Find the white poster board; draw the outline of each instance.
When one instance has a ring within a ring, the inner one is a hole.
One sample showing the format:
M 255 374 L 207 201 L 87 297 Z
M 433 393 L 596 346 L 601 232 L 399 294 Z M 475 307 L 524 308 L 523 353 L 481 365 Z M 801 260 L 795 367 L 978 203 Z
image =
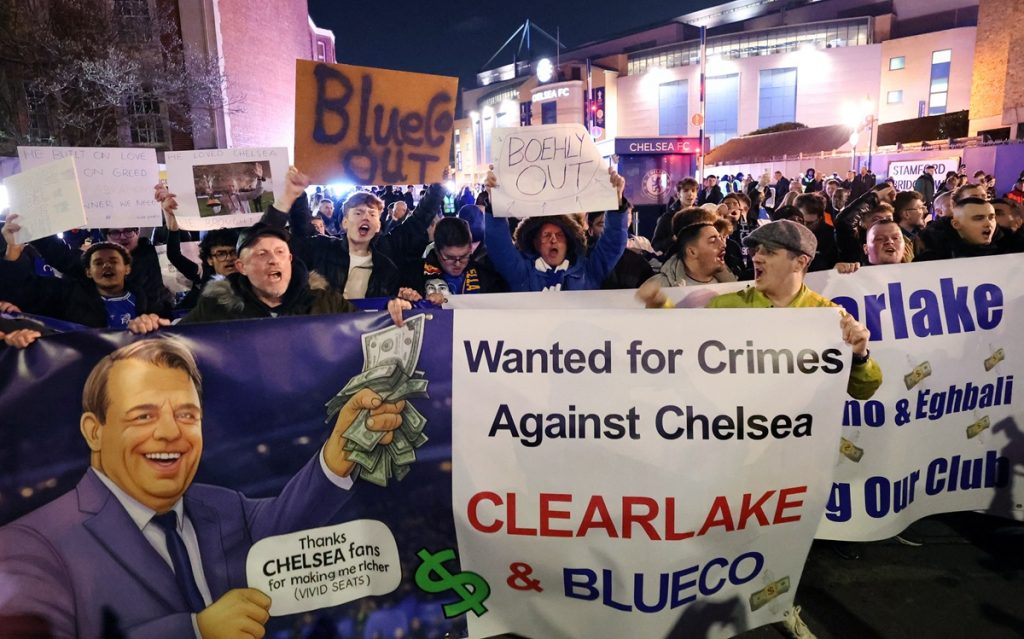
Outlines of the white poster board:
M 257 222 L 264 212 L 274 201 L 275 193 L 284 188 L 284 180 L 289 165 L 287 148 L 282 147 L 269 148 L 247 148 L 168 152 L 165 156 L 169 190 L 178 197 L 177 219 L 181 228 L 187 230 L 207 230 L 248 226 Z
M 21 227 L 14 238 L 20 244 L 84 225 L 86 218 L 76 170 L 75 160 L 70 156 L 59 160 L 50 162 L 9 177 L 5 180 L 11 212 L 18 214 L 17 222 Z
M 616 192 L 609 179 L 608 168 L 591 137 L 581 124 L 555 124 L 525 127 L 495 128 L 492 133 L 492 160 L 499 187 L 492 191 L 492 207 L 496 217 L 525 217 L 596 211 L 617 210 L 618 204 Z
M 153 188 L 160 178 L 155 149 L 149 148 L 49 147 L 17 147 L 22 170 L 34 168 L 65 157 L 74 157 L 86 220 L 84 226 L 95 228 L 151 227 L 163 224 L 160 207 L 153 197 Z
M 932 165 L 936 167 L 933 179 L 936 183 L 936 187 L 944 180 L 947 172 L 952 171 L 957 171 L 962 158 L 958 155 L 944 158 L 919 159 L 907 161 L 890 162 L 888 166 L 888 176 L 894 179 L 897 191 L 908 191 L 913 190 L 914 183 L 924 172 L 926 166 Z
M 534 311 L 459 311 L 454 320 L 452 399 L 452 495 L 461 568 L 482 576 L 491 586 L 485 614 L 467 614 L 470 637 L 488 637 L 509 632 L 530 637 L 725 637 L 781 619 L 797 591 L 806 555 L 825 504 L 841 430 L 839 423 L 849 364 L 849 348 L 841 343 L 837 309 L 563 311 L 540 316 Z M 730 349 L 769 355 L 829 358 L 833 364 L 803 369 L 748 366 L 746 357 L 728 362 Z M 688 611 L 713 605 L 729 623 L 707 633 L 671 632 L 690 623 Z

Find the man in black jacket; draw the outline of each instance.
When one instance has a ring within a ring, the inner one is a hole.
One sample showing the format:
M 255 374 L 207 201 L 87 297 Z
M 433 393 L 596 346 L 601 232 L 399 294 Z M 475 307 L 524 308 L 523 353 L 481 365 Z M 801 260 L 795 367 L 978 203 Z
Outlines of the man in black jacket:
M 426 229 L 440 210 L 444 188 L 439 184 L 432 185 L 408 219 L 388 234 L 380 234 L 383 201 L 370 193 L 357 190 L 347 198 L 342 207 L 342 226 L 344 233 L 340 239 L 311 234 L 309 207 L 303 193 L 310 180 L 293 166 L 289 168 L 283 191 L 260 221 L 280 229 L 290 222 L 292 229 L 290 244 L 293 252 L 308 268 L 321 274 L 332 287 L 344 292 L 346 299 L 354 299 L 396 296 L 402 283 L 398 264 L 405 255 L 422 255 L 429 240 Z

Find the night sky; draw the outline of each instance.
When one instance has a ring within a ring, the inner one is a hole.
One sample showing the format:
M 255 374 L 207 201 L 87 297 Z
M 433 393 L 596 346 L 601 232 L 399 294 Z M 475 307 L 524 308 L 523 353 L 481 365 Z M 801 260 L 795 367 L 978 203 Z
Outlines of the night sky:
M 338 0 L 309 0 L 309 13 L 317 25 L 335 31 L 338 62 L 342 63 L 455 76 L 460 77 L 460 88 L 475 87 L 474 75 L 526 18 L 554 36 L 558 26 L 561 39 L 569 48 L 642 27 L 656 25 L 693 10 L 716 4 L 715 0 L 686 0 L 679 2 L 660 0 L 506 0 L 497 2 L 485 0 L 376 0 L 364 1 Z M 548 45 L 542 36 L 533 40 L 535 55 L 554 52 L 554 44 Z M 489 67 L 512 63 L 512 50 L 518 43 L 518 38 Z

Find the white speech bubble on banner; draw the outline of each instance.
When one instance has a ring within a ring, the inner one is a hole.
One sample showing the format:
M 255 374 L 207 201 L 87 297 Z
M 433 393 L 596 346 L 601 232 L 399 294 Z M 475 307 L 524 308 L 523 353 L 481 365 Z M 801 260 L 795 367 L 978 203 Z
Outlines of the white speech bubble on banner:
M 492 156 L 498 187 L 492 191 L 492 208 L 495 215 L 501 217 L 545 216 L 569 213 L 614 210 L 618 207 L 617 194 L 609 179 L 607 165 L 589 134 L 581 124 L 557 124 L 525 127 L 497 128 L 492 131 Z
M 366 596 L 389 594 L 399 587 L 402 577 L 397 545 L 392 532 L 384 523 L 374 520 L 357 520 L 351 522 L 265 538 L 253 545 L 247 557 L 247 586 L 260 590 L 272 598 L 271 616 L 289 615 L 344 604 Z

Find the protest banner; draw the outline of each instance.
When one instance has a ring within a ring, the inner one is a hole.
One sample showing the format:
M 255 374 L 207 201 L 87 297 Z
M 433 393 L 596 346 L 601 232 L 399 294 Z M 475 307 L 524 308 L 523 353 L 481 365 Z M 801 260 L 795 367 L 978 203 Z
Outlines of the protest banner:
M 598 316 L 584 310 L 549 313 L 496 311 L 456 312 L 453 372 L 453 498 L 461 566 L 491 584 L 490 597 L 468 614 L 470 637 L 487 637 L 509 632 L 528 637 L 624 637 L 708 636 L 714 624 L 723 637 L 781 619 L 794 596 L 824 500 L 839 438 L 837 398 L 845 393 L 850 354 L 835 328 L 837 312 L 829 309 L 765 309 L 748 311 L 609 311 Z M 737 395 L 737 388 L 758 390 Z
M 871 541 L 891 537 L 922 517 L 943 512 L 978 510 L 1009 518 L 1024 519 L 1024 483 L 1018 478 L 1024 465 L 1020 426 L 1024 421 L 1024 400 L 1012 393 L 1024 356 L 1017 337 L 1024 313 L 1023 265 L 1018 254 L 931 262 L 867 267 L 845 276 L 833 270 L 809 273 L 806 285 L 841 304 L 871 330 L 870 354 L 882 366 L 884 384 L 869 401 L 846 401 L 841 453 L 835 457 L 836 481 L 828 512 L 817 534 L 821 538 L 854 541 Z M 463 309 L 548 309 L 557 308 L 600 309 L 636 307 L 633 291 L 580 291 L 555 297 L 545 293 L 450 296 L 448 306 Z M 741 289 L 750 282 L 662 289 L 678 307 L 703 307 L 712 296 Z
M 459 378 L 452 379 L 453 314 L 439 311 L 415 316 L 400 330 L 378 315 L 219 323 L 175 328 L 141 340 L 122 332 L 88 330 L 45 338 L 45 347 L 0 350 L 0 411 L 12 417 L 6 430 L 10 445 L 0 451 L 1 523 L 28 514 L 17 526 L 0 526 L 0 564 L 7 574 L 22 574 L 27 562 L 50 562 L 57 553 L 72 569 L 52 572 L 0 603 L 0 614 L 28 610 L 56 619 L 60 633 L 86 635 L 101 623 L 103 606 L 116 611 L 122 624 L 160 623 L 176 609 L 177 584 L 158 560 L 147 559 L 144 543 L 120 541 L 110 514 L 82 515 L 104 531 L 99 537 L 54 528 L 84 525 L 60 514 L 105 492 L 85 469 L 90 453 L 82 438 L 80 398 L 85 380 L 102 356 L 121 346 L 173 341 L 194 353 L 202 377 L 201 420 L 201 448 L 175 437 L 175 450 L 200 468 L 184 497 L 200 541 L 217 521 L 224 546 L 204 544 L 201 553 L 212 601 L 234 586 L 268 589 L 275 606 L 267 630 L 297 627 L 300 611 L 314 611 L 306 620 L 368 632 L 416 617 L 427 631 L 452 631 L 492 614 L 498 627 L 516 617 L 524 594 L 506 584 L 510 569 L 475 568 L 481 547 L 528 550 L 498 534 L 455 529 L 453 507 L 466 527 L 467 502 L 452 503 L 454 495 L 519 492 L 521 513 L 506 515 L 496 502 L 480 500 L 477 519 L 491 527 L 497 519 L 525 528 L 537 514 L 521 472 L 503 478 L 504 470 L 527 450 L 524 469 L 535 469 L 549 456 L 569 449 L 609 470 L 597 483 L 591 473 L 550 475 L 550 487 L 581 497 L 571 510 L 578 519 L 596 494 L 604 499 L 585 539 L 537 539 L 547 554 L 529 554 L 541 579 L 558 568 L 551 556 L 567 542 L 574 582 L 570 596 L 553 599 L 557 636 L 576 636 L 579 606 L 620 614 L 591 597 L 587 570 L 646 573 L 645 592 L 605 592 L 609 601 L 630 602 L 631 613 L 591 637 L 620 636 L 623 624 L 666 631 L 672 626 L 690 632 L 712 618 L 735 630 L 778 619 L 798 587 L 802 564 L 825 502 L 841 404 L 825 402 L 825 416 L 803 402 L 769 399 L 738 405 L 713 399 L 752 373 L 721 369 L 729 348 L 743 348 L 747 337 L 779 349 L 815 350 L 834 363 L 810 371 L 752 376 L 782 387 L 798 378 L 824 398 L 838 393 L 846 378 L 826 369 L 847 366 L 848 353 L 831 332 L 812 329 L 828 311 L 796 313 L 785 335 L 773 326 L 744 334 L 740 322 L 722 324 L 719 311 L 682 324 L 686 335 L 707 334 L 712 327 L 737 330 L 737 343 L 673 338 L 680 317 L 643 311 L 617 312 L 567 343 L 563 324 L 515 341 L 517 348 L 559 339 L 567 354 L 552 369 L 590 367 L 582 376 L 569 371 L 548 391 L 551 373 L 512 374 L 505 355 L 496 374 L 479 332 L 461 332 L 476 354 L 459 342 Z M 532 429 L 519 420 L 521 411 L 564 412 L 576 410 L 626 412 L 621 438 L 610 421 L 599 438 L 560 439 L 553 428 Z M 403 421 L 390 444 L 364 439 L 371 434 L 350 409 L 353 398 L 372 389 L 391 402 L 404 396 Z M 350 459 L 360 465 L 352 492 L 332 517 L 331 489 L 307 476 L 318 472 L 341 423 Z M 249 503 L 235 489 L 250 497 L 281 496 L 260 506 L 261 518 L 287 504 L 288 520 L 244 534 L 232 518 L 230 503 Z M 107 428 L 119 428 L 123 394 L 144 375 L 121 378 L 114 367 L 108 386 Z M 494 465 L 483 474 L 468 471 L 488 459 L 461 449 L 453 458 L 451 425 L 468 444 L 483 437 Z M 634 388 L 584 405 L 563 392 L 583 379 L 603 389 Z M 307 521 L 296 501 L 308 494 L 328 520 L 290 530 L 286 524 Z M 515 425 L 488 437 L 492 419 L 498 401 L 516 411 Z M 565 529 L 560 512 L 571 507 L 551 501 L 550 528 Z M 537 326 L 544 316 L 527 312 L 504 323 Z M 629 325 L 663 336 L 635 343 Z M 674 592 L 658 591 L 662 572 L 673 575 Z M 590 313 L 562 317 L 564 325 L 583 326 Z M 109 594 L 124 591 L 126 578 L 138 594 L 129 601 Z M 706 390 L 681 396 L 678 390 L 696 379 Z M 29 528 L 53 543 L 44 547 L 24 538 Z M 496 314 L 459 320 L 482 329 Z M 617 559 L 587 552 L 598 545 L 611 547 Z M 638 595 L 645 606 L 663 608 L 659 615 L 636 608 Z M 157 460 L 149 463 L 176 469 L 179 460 Z M 561 580 L 545 584 L 550 596 L 559 593 Z M 366 616 L 363 598 L 370 597 L 376 610 Z M 184 370 L 172 377 L 191 388 Z M 34 587 L 46 587 L 47 597 L 33 597 Z M 646 510 L 657 502 L 660 516 Z
M 361 185 L 400 184 L 423 184 L 441 181 L 444 170 L 447 166 L 452 140 L 457 87 L 457 78 L 365 67 L 296 60 L 295 164 L 317 184 L 346 183 Z
M 23 171 L 4 180 L 8 193 L 9 209 L 18 215 L 17 221 L 21 228 L 16 235 L 16 242 L 23 243 L 85 225 L 86 218 L 73 157 L 67 157 Z
M 1024 372 L 1024 352 L 1019 335 L 1024 316 L 1023 265 L 1019 255 L 1001 256 L 864 268 L 849 276 L 821 273 L 810 273 L 807 284 L 844 306 L 871 330 L 871 354 L 883 369 L 884 383 L 869 401 L 847 400 L 843 418 L 844 445 L 836 462 L 835 483 L 819 538 L 870 541 L 893 537 L 918 519 L 935 513 L 976 510 L 1024 520 L 1024 485 L 1020 478 L 1024 459 L 1021 443 L 1024 403 L 1014 392 L 1014 379 Z
M 615 210 L 619 207 L 617 194 L 609 179 L 608 168 L 591 137 L 581 124 L 554 124 L 527 127 L 495 128 L 492 133 L 492 158 L 499 187 L 492 191 L 492 207 L 496 217 L 525 217 L 596 211 Z
M 936 188 L 944 180 L 947 172 L 951 171 L 956 172 L 961 164 L 961 155 L 935 159 L 922 159 L 907 161 L 893 161 L 888 164 L 888 177 L 894 178 L 896 191 L 914 191 L 914 183 L 924 172 L 926 166 L 932 165 L 936 166 L 933 178 Z
M 188 230 L 204 230 L 248 226 L 258 222 L 264 211 L 273 204 L 276 192 L 282 191 L 289 163 L 287 149 L 282 147 L 266 148 L 241 148 L 167 152 L 165 156 L 169 190 L 176 195 L 179 206 L 176 215 L 180 228 Z
M 56 147 L 17 147 L 22 170 L 37 167 L 61 158 L 74 157 L 86 221 L 77 225 L 97 228 L 151 227 L 163 224 L 160 208 L 153 198 L 153 186 L 158 182 L 159 174 L 155 148 Z M 64 227 L 60 231 L 74 227 Z

